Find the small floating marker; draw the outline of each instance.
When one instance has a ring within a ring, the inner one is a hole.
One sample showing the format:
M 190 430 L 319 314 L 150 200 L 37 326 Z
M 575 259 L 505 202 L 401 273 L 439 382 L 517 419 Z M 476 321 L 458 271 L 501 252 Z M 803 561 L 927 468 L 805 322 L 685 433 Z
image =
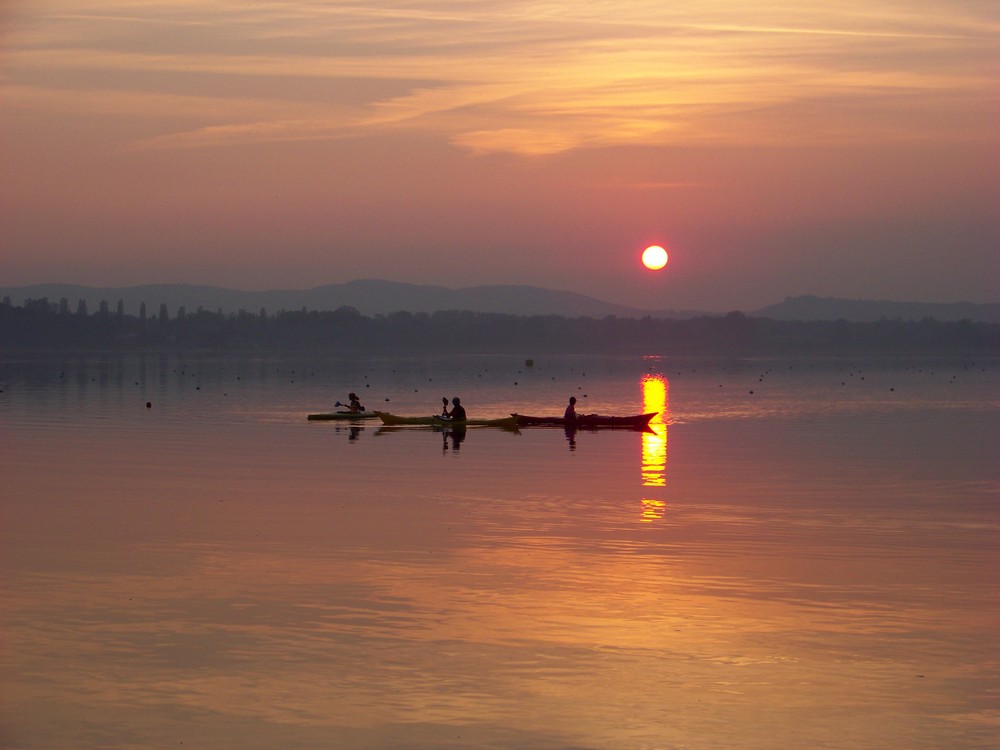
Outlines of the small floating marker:
M 751 395 L 755 394 L 754 393 L 754 390 L 750 390 L 749 393 Z
M 385 398 L 384 400 L 385 402 L 389 402 L 390 400 L 389 398 Z
M 196 390 L 200 390 L 200 386 L 196 386 Z
M 534 360 L 529 358 L 525 360 L 525 366 L 530 368 L 534 366 Z
M 146 403 L 146 407 L 147 409 L 151 409 L 152 405 L 151 402 L 147 401 Z

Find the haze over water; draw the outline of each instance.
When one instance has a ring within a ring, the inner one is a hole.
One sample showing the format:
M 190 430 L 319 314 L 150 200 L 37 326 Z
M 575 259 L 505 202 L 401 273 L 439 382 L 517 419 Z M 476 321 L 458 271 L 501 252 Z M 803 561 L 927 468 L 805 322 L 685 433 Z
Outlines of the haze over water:
M 483 358 L 258 359 L 158 356 L 7 359 L 0 367 L 2 509 L 0 746 L 24 748 L 609 748 L 989 748 L 1000 742 L 997 575 L 999 363 L 942 361 L 873 362 L 635 358 Z M 560 413 L 571 394 L 583 413 L 661 412 L 651 432 L 469 429 L 462 442 L 428 428 L 395 429 L 306 422 L 306 413 L 329 410 L 354 389 L 367 406 L 409 415 L 435 412 L 442 396 L 460 395 L 472 417 Z

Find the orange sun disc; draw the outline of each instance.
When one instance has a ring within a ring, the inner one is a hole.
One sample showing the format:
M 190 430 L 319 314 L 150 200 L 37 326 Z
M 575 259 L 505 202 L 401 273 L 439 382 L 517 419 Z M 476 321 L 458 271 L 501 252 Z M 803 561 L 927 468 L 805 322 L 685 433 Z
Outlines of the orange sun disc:
M 668 259 L 668 255 L 664 248 L 658 245 L 651 245 L 644 250 L 642 254 L 642 262 L 645 267 L 651 270 L 658 270 L 663 268 L 667 263 Z

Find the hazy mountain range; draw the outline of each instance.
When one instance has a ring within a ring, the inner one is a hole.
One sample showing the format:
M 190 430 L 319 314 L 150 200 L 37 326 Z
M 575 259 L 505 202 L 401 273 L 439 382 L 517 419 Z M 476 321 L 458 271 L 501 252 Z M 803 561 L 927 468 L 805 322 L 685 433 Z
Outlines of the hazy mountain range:
M 622 317 L 686 318 L 723 313 L 688 310 L 648 310 L 611 303 L 580 294 L 521 285 L 499 285 L 453 288 L 373 280 L 361 280 L 300 290 L 245 291 L 209 286 L 176 284 L 102 288 L 62 284 L 48 284 L 0 288 L 0 295 L 18 306 L 28 299 L 46 298 L 54 304 L 65 298 L 74 313 L 81 299 L 93 314 L 105 300 L 113 312 L 121 299 L 127 314 L 135 315 L 144 301 L 149 317 L 157 316 L 161 304 L 165 304 L 172 318 L 183 305 L 190 314 L 200 307 L 208 311 L 251 312 L 307 309 L 317 311 L 334 310 L 347 305 L 368 316 L 398 312 L 429 313 L 445 309 L 530 316 L 539 315 L 601 318 L 611 315 Z M 926 318 L 948 321 L 967 319 L 1000 324 L 1000 303 L 933 303 L 854 300 L 799 296 L 753 311 L 741 311 L 748 316 L 788 320 L 844 320 L 860 322 L 888 319 L 919 320 Z

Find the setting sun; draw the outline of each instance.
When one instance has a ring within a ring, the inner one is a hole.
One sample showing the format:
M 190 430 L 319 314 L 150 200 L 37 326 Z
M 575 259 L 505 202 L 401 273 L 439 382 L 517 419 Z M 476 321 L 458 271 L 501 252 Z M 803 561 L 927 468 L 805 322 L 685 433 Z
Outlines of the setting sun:
M 658 270 L 663 268 L 667 263 L 668 259 L 668 255 L 664 248 L 658 245 L 651 245 L 644 250 L 642 254 L 642 262 L 645 267 L 651 270 Z

